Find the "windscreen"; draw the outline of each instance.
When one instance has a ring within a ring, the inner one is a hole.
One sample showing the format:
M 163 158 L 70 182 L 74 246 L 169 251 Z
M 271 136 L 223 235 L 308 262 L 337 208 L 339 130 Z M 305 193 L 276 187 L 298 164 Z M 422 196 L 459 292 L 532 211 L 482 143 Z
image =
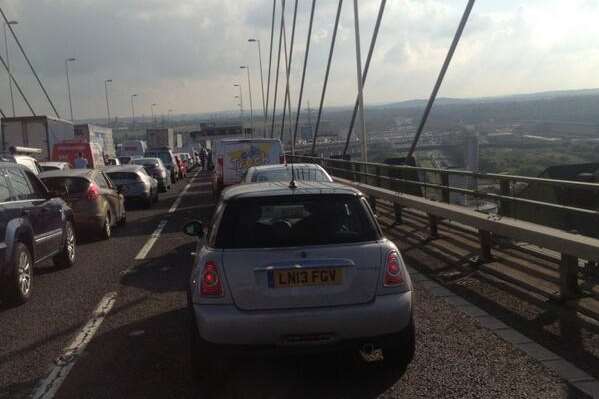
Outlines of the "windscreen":
M 63 192 L 71 194 L 77 194 L 84 193 L 88 188 L 90 183 L 87 179 L 79 177 L 53 177 L 51 178 L 43 178 L 42 180 L 49 190 L 59 192 Z
M 372 219 L 358 196 L 334 194 L 335 195 L 300 195 L 232 200 L 227 206 L 217 235 L 216 248 L 262 248 L 311 245 L 325 245 L 371 241 L 377 239 L 377 230 Z
M 148 156 L 155 157 L 161 159 L 164 164 L 167 165 L 171 165 L 172 163 L 171 155 L 167 152 L 155 152 L 149 153 L 149 152 L 145 154 Z
M 292 173 L 290 166 L 286 168 L 260 171 L 254 174 L 252 178 L 252 182 L 286 181 L 291 181 Z M 295 180 L 310 181 L 318 181 L 320 182 L 331 181 L 320 169 L 314 168 L 295 168 L 294 166 L 293 173 Z

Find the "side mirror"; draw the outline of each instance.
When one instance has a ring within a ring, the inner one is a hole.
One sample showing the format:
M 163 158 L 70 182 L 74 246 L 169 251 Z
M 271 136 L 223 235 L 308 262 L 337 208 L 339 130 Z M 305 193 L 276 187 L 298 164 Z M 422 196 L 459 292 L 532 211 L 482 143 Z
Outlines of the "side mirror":
M 198 220 L 194 220 L 184 225 L 183 231 L 184 233 L 190 236 L 201 238 L 204 236 L 204 227 L 202 222 Z

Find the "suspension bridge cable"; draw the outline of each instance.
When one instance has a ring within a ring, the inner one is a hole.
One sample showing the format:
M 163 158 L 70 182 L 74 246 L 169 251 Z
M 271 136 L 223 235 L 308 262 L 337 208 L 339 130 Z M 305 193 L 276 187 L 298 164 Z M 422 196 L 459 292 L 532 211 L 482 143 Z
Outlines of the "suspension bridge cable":
M 381 0 L 378 14 L 370 44 L 369 50 L 366 61 L 363 73 L 362 82 L 363 87 L 365 84 L 370 65 L 371 60 L 374 49 L 378 35 L 381 22 L 384 10 L 386 4 L 386 0 Z M 359 105 L 359 99 L 357 94 L 356 98 L 348 132 L 343 152 L 343 156 L 345 156 L 347 152 L 355 121 Z
M 36 79 L 48 101 L 55 114 L 58 119 L 60 116 L 52 101 L 40 79 L 36 71 L 25 52 L 23 47 L 20 42 L 6 16 L 2 9 L 0 7 L 0 12 L 13 37 L 26 61 L 28 64 Z
M 419 139 L 426 123 L 432 107 L 445 75 L 454 53 L 456 49 L 469 16 L 475 2 L 475 0 L 468 0 L 467 4 L 452 42 L 441 69 L 434 87 L 427 104 L 413 141 L 407 156 L 408 158 L 412 156 L 416 148 Z
M 283 139 L 284 128 L 285 122 L 285 118 L 287 109 L 289 109 L 289 118 L 291 118 L 291 104 L 290 99 L 291 95 L 290 90 L 289 79 L 291 71 L 292 58 L 293 54 L 294 42 L 296 25 L 296 21 L 298 4 L 298 0 L 295 0 L 293 19 L 292 26 L 292 30 L 289 53 L 289 57 L 287 60 L 287 48 L 286 33 L 284 29 L 284 33 L 285 59 L 286 65 L 286 85 L 285 98 L 286 102 L 284 103 L 282 123 L 281 126 L 281 142 Z
M 311 154 L 315 154 L 315 147 L 320 123 L 321 119 L 322 110 L 327 87 L 330 69 L 331 62 L 337 34 L 340 16 L 343 0 L 339 0 L 338 5 L 334 27 L 330 50 L 329 53 L 324 82 L 320 102 L 316 125 L 313 136 L 313 141 L 311 149 Z
M 10 70 L 3 57 L 0 54 L 0 60 L 2 64 L 6 70 L 10 78 L 16 87 L 21 96 L 28 107 L 30 111 L 33 116 L 36 116 L 36 114 L 22 90 L 20 86 L 14 77 L 14 76 Z
M 293 136 L 292 141 L 292 155 L 294 155 L 297 136 L 298 127 L 301 108 L 306 71 L 308 56 L 310 48 L 311 35 L 312 31 L 313 22 L 316 0 L 312 1 L 311 11 L 308 30 L 307 37 L 306 49 L 305 53 L 300 88 L 298 104 L 295 123 Z
M 274 131 L 276 111 L 276 105 L 278 90 L 278 85 L 280 65 L 281 52 L 282 42 L 282 35 L 284 26 L 285 8 L 285 0 L 282 0 L 281 19 L 279 38 L 277 63 L 275 84 L 273 105 L 272 120 L 271 130 L 270 135 L 272 139 L 274 136 Z
M 267 84 L 267 89 L 266 104 L 264 112 L 264 137 L 266 137 L 266 127 L 268 119 L 268 113 L 269 101 L 270 89 L 271 73 L 272 57 L 273 41 L 275 21 L 276 5 L 277 0 L 273 0 L 273 7 L 271 27 L 270 43 L 269 58 L 268 77 Z

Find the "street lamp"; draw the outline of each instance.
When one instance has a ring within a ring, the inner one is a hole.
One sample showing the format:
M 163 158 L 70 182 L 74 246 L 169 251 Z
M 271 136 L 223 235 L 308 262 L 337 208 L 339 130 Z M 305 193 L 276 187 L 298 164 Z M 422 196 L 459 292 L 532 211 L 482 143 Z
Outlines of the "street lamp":
M 108 84 L 111 83 L 112 83 L 112 79 L 108 79 L 104 81 L 105 89 L 105 93 L 107 112 L 107 122 L 109 126 L 111 121 L 110 112 L 109 102 L 108 89 Z
M 12 114 L 14 118 L 15 116 L 15 107 L 13 93 L 12 79 L 10 77 L 10 69 L 9 52 L 7 36 L 7 25 L 16 25 L 18 24 L 18 22 L 13 20 L 14 21 L 9 21 L 8 24 L 5 21 L 4 26 L 3 25 L 4 30 L 5 52 L 7 68 L 9 76 L 10 98 L 12 109 Z
M 71 94 L 71 89 L 70 85 L 69 72 L 68 63 L 76 61 L 76 58 L 67 58 L 65 61 L 66 78 L 67 82 L 67 88 L 69 104 L 71 122 L 72 121 L 74 120 L 73 115 L 72 103 Z
M 266 127 L 267 116 L 265 102 L 264 92 L 263 75 L 263 70 L 261 56 L 261 44 L 259 39 L 251 38 L 247 41 L 249 42 L 253 42 L 257 43 L 259 59 L 260 71 L 260 79 L 261 83 L 262 99 L 263 107 L 264 119 L 264 123 L 265 121 L 264 127 Z
M 134 102 L 134 98 L 138 96 L 138 94 L 132 94 L 131 97 L 131 104 L 132 120 L 132 124 L 134 127 L 135 123 L 135 113 Z
M 240 116 L 241 124 L 243 124 L 243 103 L 242 88 L 241 84 L 237 83 L 234 83 L 233 86 L 239 88 L 239 97 L 238 95 L 240 102 Z
M 245 65 L 244 66 L 240 66 L 241 69 L 246 69 L 247 73 L 248 86 L 250 105 L 250 118 L 251 122 L 252 134 L 253 136 L 254 128 L 253 111 L 252 96 L 250 78 L 250 70 L 249 66 Z

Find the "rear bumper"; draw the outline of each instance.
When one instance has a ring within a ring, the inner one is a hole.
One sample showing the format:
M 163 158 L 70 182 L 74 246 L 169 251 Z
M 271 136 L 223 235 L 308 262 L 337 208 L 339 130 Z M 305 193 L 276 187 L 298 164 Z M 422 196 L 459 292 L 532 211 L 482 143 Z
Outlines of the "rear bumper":
M 401 332 L 407 327 L 411 319 L 412 307 L 412 292 L 379 296 L 372 302 L 367 304 L 326 308 L 298 309 L 299 310 L 288 309 L 268 311 L 243 311 L 232 305 L 192 305 L 194 324 L 201 338 L 205 341 L 212 344 L 248 346 L 301 347 L 335 345 L 350 341 L 372 340 L 381 337 Z
M 78 212 L 74 211 L 74 217 L 75 227 L 78 229 L 95 229 L 100 228 L 104 225 L 105 216 L 102 214 L 94 214 Z

